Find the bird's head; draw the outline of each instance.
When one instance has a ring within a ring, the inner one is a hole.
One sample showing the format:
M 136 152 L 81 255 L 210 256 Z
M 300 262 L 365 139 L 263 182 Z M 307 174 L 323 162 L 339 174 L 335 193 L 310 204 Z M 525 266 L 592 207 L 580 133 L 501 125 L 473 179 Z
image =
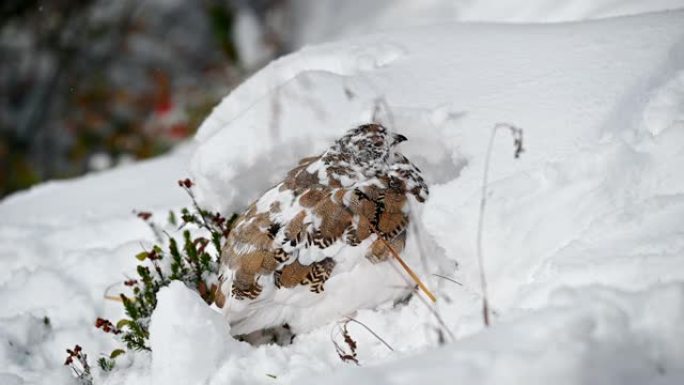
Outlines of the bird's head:
M 402 142 L 408 140 L 404 135 L 389 132 L 385 127 L 379 124 L 372 123 L 359 126 L 350 130 L 340 141 L 343 148 L 354 156 L 358 163 L 364 164 L 378 162 L 387 162 L 390 154 L 393 147 Z

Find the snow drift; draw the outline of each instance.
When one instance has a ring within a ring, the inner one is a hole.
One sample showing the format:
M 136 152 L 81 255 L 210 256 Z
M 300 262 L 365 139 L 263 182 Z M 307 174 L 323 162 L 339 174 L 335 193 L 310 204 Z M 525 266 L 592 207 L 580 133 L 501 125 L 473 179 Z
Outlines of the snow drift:
M 330 339 L 337 337 L 335 324 L 298 337 L 290 347 L 222 345 L 208 341 L 203 333 L 212 332 L 218 341 L 227 332 L 179 286 L 164 290 L 152 330 L 155 349 L 150 362 L 141 357 L 102 381 L 110 385 L 158 382 L 165 368 L 174 368 L 166 384 L 194 381 L 215 384 L 288 383 L 449 383 L 680 383 L 684 376 L 684 127 L 684 11 L 584 22 L 541 25 L 449 24 L 403 29 L 307 48 L 270 64 L 225 98 L 203 124 L 193 145 L 165 158 L 69 182 L 54 183 L 10 197 L 0 205 L 2 257 L 0 279 L 0 379 L 24 383 L 67 381 L 60 360 L 63 347 L 81 342 L 90 353 L 105 350 L 110 342 L 89 328 L 96 314 L 116 318 L 118 308 L 101 300 L 103 290 L 131 266 L 140 241 L 152 239 L 128 212 L 133 208 L 170 209 L 187 203 L 180 193 L 174 194 L 173 180 L 183 177 L 188 164 L 202 204 L 226 212 L 241 209 L 278 179 L 298 158 L 318 153 L 345 130 L 374 116 L 409 138 L 402 151 L 422 167 L 431 186 L 431 195 L 409 236 L 414 241 L 406 256 L 440 297 L 433 312 L 416 297 L 404 306 L 360 311 L 355 316 L 394 347 L 392 352 L 360 325 L 350 324 L 349 331 L 359 344 L 360 369 L 339 361 Z M 475 243 L 484 156 L 493 125 L 505 121 L 524 128 L 526 152 L 516 161 L 508 135 L 502 132 L 494 142 L 483 248 L 495 326 L 483 331 Z M 211 363 L 199 369 L 174 357 L 178 347 L 170 339 L 175 326 L 184 328 L 180 345 L 203 352 Z M 43 316 L 50 318 L 52 328 L 37 334 Z M 447 324 L 448 331 L 439 325 L 435 313 Z M 462 285 L 432 275 L 446 275 Z M 448 342 L 438 349 L 440 337 Z

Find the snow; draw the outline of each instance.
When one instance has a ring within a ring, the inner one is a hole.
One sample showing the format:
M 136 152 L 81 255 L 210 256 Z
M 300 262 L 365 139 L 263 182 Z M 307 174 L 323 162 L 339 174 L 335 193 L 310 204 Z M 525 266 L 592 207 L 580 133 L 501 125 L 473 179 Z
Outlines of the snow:
M 171 283 L 169 287 L 161 289 L 158 295 L 158 303 L 151 320 L 150 329 L 150 346 L 155 353 L 152 358 L 151 368 L 152 384 L 178 383 L 183 384 L 203 383 L 215 372 L 222 358 L 227 350 L 234 354 L 248 347 L 238 342 L 229 335 L 229 327 L 222 316 L 208 307 L 201 298 L 181 283 L 177 281 Z
M 580 22 L 544 24 L 444 23 L 399 28 L 311 47 L 271 63 L 226 97 L 203 124 L 194 142 L 165 157 L 67 181 L 48 183 L 4 199 L 0 208 L 0 384 L 70 384 L 69 372 L 63 367 L 64 349 L 80 343 L 94 361 L 99 352 L 110 352 L 115 343 L 91 326 L 95 317 L 120 318 L 120 304 L 103 299 L 106 290 L 134 269 L 134 255 L 154 239 L 149 229 L 130 213 L 134 209 L 152 211 L 156 216 L 189 203 L 175 182 L 191 173 L 201 204 L 227 213 L 242 209 L 278 180 L 299 158 L 320 152 L 348 128 L 375 116 L 409 138 L 401 150 L 422 168 L 431 187 L 431 196 L 414 220 L 405 257 L 440 299 L 432 309 L 416 296 L 403 306 L 361 310 L 352 316 L 380 335 L 395 351 L 391 351 L 360 324 L 349 323 L 349 333 L 358 343 L 360 367 L 339 360 L 330 338 L 343 343 L 336 323 L 298 336 L 292 345 L 253 347 L 231 340 L 219 314 L 179 284 L 162 290 L 151 328 L 152 355 L 136 354 L 107 377 L 97 377 L 99 384 L 167 384 L 352 383 L 550 383 L 567 384 L 642 383 L 679 384 L 684 378 L 684 156 L 684 10 Z M 492 128 L 499 121 L 523 127 L 526 151 L 515 160 L 509 134 L 498 132 L 492 154 L 483 243 L 490 298 L 494 313 L 492 328 L 483 328 L 475 244 L 483 166 Z M 646 3 L 602 1 L 596 17 L 641 12 Z M 548 21 L 587 18 L 588 11 L 566 12 L 560 7 L 548 10 Z M 368 10 L 368 19 L 389 17 L 382 6 Z M 439 347 L 439 328 L 448 343 Z M 488 2 L 472 2 L 471 7 L 487 7 Z M 446 275 L 462 285 L 432 275 Z M 449 327 L 445 332 L 436 315 Z
M 62 364 L 66 357 L 65 350 L 79 343 L 90 356 L 91 365 L 101 352 L 108 352 L 117 347 L 110 338 L 93 327 L 96 316 L 106 316 L 118 320 L 122 315 L 120 304 L 103 299 L 108 287 L 121 281 L 135 270 L 135 255 L 153 239 L 150 229 L 131 213 L 135 209 L 165 214 L 168 209 L 187 205 L 186 195 L 176 187 L 176 181 L 184 175 L 191 148 L 186 146 L 168 156 L 68 181 L 50 182 L 7 198 L 0 203 L 0 304 L 0 374 L 19 378 L 20 383 L 71 383 L 71 376 Z M 45 316 L 49 321 L 49 327 L 41 328 Z
M 562 22 L 596 19 L 678 9 L 684 7 L 684 0 L 569 0 L 561 2 L 553 0 L 377 0 L 370 2 L 363 0 L 348 0 L 341 2 L 334 0 L 292 0 L 296 11 L 293 16 L 298 26 L 293 38 L 295 45 L 302 46 L 307 44 L 320 43 L 343 37 L 357 36 L 379 31 L 394 30 L 411 27 L 449 23 L 453 21 L 515 23 L 539 23 Z
M 598 287 L 590 287 L 579 290 L 569 289 L 558 291 L 543 310 L 538 310 L 516 317 L 489 330 L 460 340 L 456 343 L 421 355 L 403 358 L 387 365 L 368 368 L 344 369 L 325 379 L 328 384 L 366 383 L 371 384 L 387 383 L 398 384 L 430 383 L 435 384 L 469 383 L 584 384 L 611 384 L 680 383 L 684 370 L 684 349 L 677 341 L 684 339 L 684 326 L 679 322 L 671 322 L 684 316 L 684 285 L 662 285 L 638 294 L 622 292 Z

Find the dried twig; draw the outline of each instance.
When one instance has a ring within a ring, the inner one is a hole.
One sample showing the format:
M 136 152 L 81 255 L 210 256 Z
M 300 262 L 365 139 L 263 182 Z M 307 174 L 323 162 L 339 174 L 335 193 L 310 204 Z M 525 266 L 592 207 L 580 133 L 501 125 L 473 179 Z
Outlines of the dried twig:
M 153 233 L 155 240 L 159 243 L 163 243 L 163 235 L 169 235 L 165 231 L 158 226 L 154 221 L 150 220 L 152 213 L 145 211 L 139 211 L 133 210 L 133 214 L 134 214 L 146 223 Z
M 489 143 L 485 160 L 484 170 L 482 184 L 477 236 L 477 253 L 483 302 L 483 308 L 482 308 L 484 324 L 488 327 L 490 324 L 490 313 L 488 300 L 486 276 L 484 266 L 482 247 L 482 238 L 484 227 L 484 215 L 486 204 L 486 196 L 488 181 L 489 165 L 495 137 L 498 130 L 502 128 L 509 129 L 514 141 L 514 157 L 517 159 L 523 151 L 523 133 L 522 129 L 516 127 L 506 123 L 498 123 L 493 128 Z
M 180 187 L 184 189 L 191 199 L 192 204 L 194 208 L 199 215 L 201 219 L 201 225 L 207 230 L 211 232 L 212 230 L 207 220 L 206 215 L 206 211 L 200 207 L 192 190 L 194 183 L 188 178 L 186 178 L 177 182 Z
M 375 337 L 391 351 L 395 350 L 382 338 L 365 324 L 353 318 L 347 316 L 347 320 L 350 321 L 354 322 L 358 324 L 363 327 Z
M 390 252 L 399 263 L 402 267 L 418 286 L 425 295 L 430 299 L 432 303 L 436 303 L 436 297 L 427 287 L 421 280 L 413 270 L 408 266 L 394 249 L 385 239 L 379 236 L 379 237 Z
M 342 326 L 338 325 L 340 329 L 345 343 L 349 349 L 349 352 L 339 345 L 331 335 L 331 339 L 338 355 L 343 362 L 347 362 L 349 361 L 354 362 L 357 366 L 359 363 L 357 356 L 357 344 L 355 340 L 353 340 L 348 331 L 347 326 L 350 320 L 342 322 Z
M 69 366 L 72 371 L 74 376 L 78 379 L 79 383 L 85 385 L 93 385 L 93 379 L 90 366 L 87 359 L 87 356 L 79 345 L 75 345 L 74 349 L 65 349 L 68 355 L 65 361 L 64 365 Z
M 460 286 L 464 286 L 463 285 L 462 283 L 455 280 L 449 277 L 443 275 L 437 274 L 432 274 L 433 276 L 448 280 L 449 281 L 454 283 Z
M 448 327 L 435 306 L 433 306 L 425 300 L 426 299 L 418 295 L 418 297 L 426 306 L 430 312 L 435 318 L 444 331 L 448 334 L 452 341 L 456 340 L 455 336 Z M 417 287 L 413 290 L 416 291 Z
M 111 284 L 105 288 L 104 299 L 117 302 L 122 302 L 121 298 L 117 295 L 117 296 L 110 295 L 109 292 L 112 288 L 119 285 L 119 282 Z

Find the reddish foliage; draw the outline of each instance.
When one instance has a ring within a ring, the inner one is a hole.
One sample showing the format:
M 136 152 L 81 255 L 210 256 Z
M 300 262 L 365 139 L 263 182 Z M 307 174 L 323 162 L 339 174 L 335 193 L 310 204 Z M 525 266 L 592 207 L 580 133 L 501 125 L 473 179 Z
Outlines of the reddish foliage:
M 106 333 L 120 334 L 122 330 L 120 330 L 113 325 L 110 321 L 102 318 L 97 318 L 95 323 L 95 327 L 99 329 L 101 329 Z
M 188 189 L 192 187 L 193 186 L 193 182 L 188 178 L 181 180 L 178 181 L 178 185 L 182 187 L 188 188 Z
M 152 261 L 158 260 L 162 258 L 161 257 L 157 252 L 156 250 L 153 250 L 147 253 L 147 258 Z
M 74 345 L 76 346 L 72 349 L 65 349 L 68 354 L 68 356 L 64 364 L 65 366 L 68 365 L 72 364 L 74 358 L 79 359 L 81 358 L 81 354 L 82 348 L 78 345 Z

